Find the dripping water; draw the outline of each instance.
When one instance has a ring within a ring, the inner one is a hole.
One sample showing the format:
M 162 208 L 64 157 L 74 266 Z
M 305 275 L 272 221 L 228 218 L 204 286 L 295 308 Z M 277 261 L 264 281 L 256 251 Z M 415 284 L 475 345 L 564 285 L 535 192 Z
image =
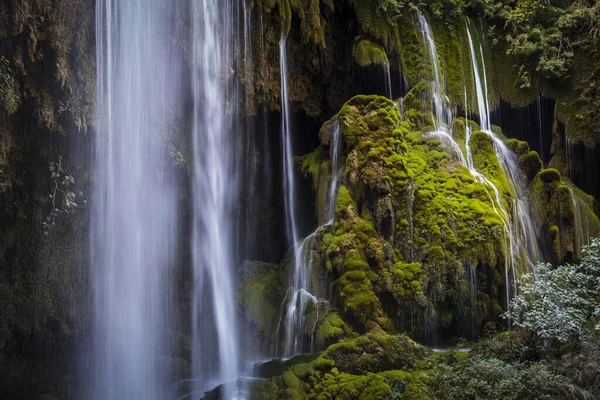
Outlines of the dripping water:
M 419 13 L 418 18 L 421 32 L 425 40 L 425 43 L 428 50 L 432 64 L 432 68 L 434 73 L 432 84 L 433 96 L 433 105 L 435 117 L 434 124 L 435 130 L 439 132 L 443 132 L 451 136 L 451 132 L 447 131 L 452 124 L 452 112 L 449 107 L 444 106 L 449 101 L 445 93 L 445 88 L 442 83 L 439 70 L 438 61 L 438 57 L 435 42 L 433 38 L 431 30 L 425 16 Z
M 392 88 L 391 77 L 390 67 L 389 65 L 384 63 L 383 65 L 384 71 L 385 80 L 386 94 L 387 97 L 392 100 L 393 98 Z
M 337 193 L 339 179 L 342 172 L 343 165 L 340 158 L 341 147 L 340 136 L 340 127 L 338 121 L 336 120 L 334 125 L 332 137 L 330 141 L 331 145 L 330 154 L 332 169 L 331 183 L 329 188 L 328 211 L 328 224 L 334 225 L 333 224 L 335 213 L 335 201 Z

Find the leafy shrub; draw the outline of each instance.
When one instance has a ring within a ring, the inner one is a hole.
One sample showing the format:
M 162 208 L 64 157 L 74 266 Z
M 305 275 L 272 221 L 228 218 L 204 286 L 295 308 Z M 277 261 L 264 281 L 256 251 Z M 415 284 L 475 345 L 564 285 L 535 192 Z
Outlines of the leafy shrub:
M 555 268 L 548 264 L 538 264 L 536 274 L 527 274 L 523 276 L 522 281 L 521 293 L 514 297 L 510 304 L 510 311 L 505 315 L 513 320 L 516 326 L 534 332 L 541 338 L 545 340 L 567 343 L 573 341 L 585 340 L 588 333 L 587 325 L 591 318 L 600 316 L 600 307 L 597 301 L 597 297 L 600 293 L 600 239 L 595 239 L 590 246 L 582 248 L 582 259 L 580 263 L 575 265 L 562 265 Z M 600 324 L 596 324 L 596 329 L 600 329 Z

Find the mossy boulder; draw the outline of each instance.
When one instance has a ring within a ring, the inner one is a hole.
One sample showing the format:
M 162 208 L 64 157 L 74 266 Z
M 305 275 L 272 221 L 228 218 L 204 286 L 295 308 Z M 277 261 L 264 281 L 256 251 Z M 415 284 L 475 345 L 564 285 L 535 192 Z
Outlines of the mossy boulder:
M 369 40 L 358 37 L 355 40 L 353 51 L 353 55 L 355 60 L 361 67 L 374 66 L 380 65 L 389 67 L 390 63 L 385 51 L 381 46 Z
M 255 364 L 253 371 L 253 375 L 260 378 L 271 378 L 283 374 L 288 369 L 296 365 L 309 363 L 316 359 L 319 355 L 317 353 L 313 355 L 299 355 L 286 359 L 275 359 L 268 361 Z
M 531 151 L 527 142 L 514 139 L 506 140 L 506 145 L 519 157 L 520 167 L 525 173 L 530 182 L 543 167 L 541 159 L 538 153 L 534 151 Z
M 321 361 L 330 359 L 339 371 L 358 375 L 395 369 L 411 368 L 419 360 L 425 357 L 425 349 L 409 338 L 407 334 L 397 335 L 390 335 L 379 329 L 375 329 L 366 334 L 356 338 L 332 345 L 320 356 Z
M 352 337 L 354 334 L 351 329 L 339 315 L 337 312 L 329 312 L 323 320 L 319 322 L 316 328 L 315 337 L 316 343 L 320 348 L 324 348 L 332 344 Z
M 238 310 L 247 322 L 251 323 L 264 342 L 273 337 L 280 311 L 281 304 L 283 300 L 283 291 L 281 279 L 281 272 L 279 268 L 276 264 L 272 264 L 254 261 L 244 261 L 239 272 L 238 305 Z
M 542 229 L 545 240 L 551 250 L 551 259 L 559 264 L 566 261 L 572 261 L 578 258 L 581 246 L 588 243 L 590 238 L 600 234 L 600 222 L 594 212 L 594 199 L 575 186 L 555 169 L 548 168 L 539 172 L 532 181 L 530 187 L 530 197 L 533 215 Z
M 316 399 L 329 399 L 334 398 L 357 399 L 385 398 L 393 393 L 403 393 L 413 376 L 405 370 L 414 366 L 426 357 L 426 349 L 413 341 L 406 335 L 389 335 L 380 329 L 375 329 L 367 334 L 333 345 L 315 359 L 306 363 L 296 363 L 302 361 L 301 357 L 295 357 L 283 363 L 278 363 L 268 374 L 281 372 L 279 366 L 289 366 L 286 370 L 270 379 L 263 387 L 251 388 L 253 400 L 260 394 L 262 399 L 278 399 L 282 398 L 301 399 L 307 398 Z M 283 365 L 288 362 L 294 365 Z
M 467 313 L 468 292 L 464 265 L 483 265 L 481 271 L 493 285 L 481 285 L 480 300 L 488 305 L 472 312 L 486 314 L 481 319 L 491 318 L 500 312 L 500 291 L 495 287 L 502 279 L 505 253 L 503 216 L 499 214 L 489 189 L 460 163 L 456 154 L 447 144 L 427 134 L 427 126 L 432 120 L 402 119 L 398 105 L 386 98 L 377 96 L 356 96 L 343 106 L 337 118 L 345 146 L 345 168 L 335 204 L 335 227 L 330 239 L 323 242 L 327 269 L 332 282 L 331 289 L 332 305 L 340 310 L 340 317 L 356 332 L 363 333 L 379 328 L 389 333 L 408 328 L 389 317 L 393 315 L 418 315 L 423 327 L 449 324 Z M 504 203 L 511 204 L 512 192 L 496 155 L 492 137 L 488 133 L 475 131 L 471 139 L 477 155 L 474 163 L 500 187 Z M 320 171 L 330 168 L 320 148 L 304 158 L 307 170 Z M 409 106 L 420 107 L 420 90 L 428 91 L 425 83 L 404 100 L 404 115 L 416 115 Z M 428 317 L 433 298 L 437 299 L 435 319 Z M 318 199 L 323 188 L 319 180 L 313 180 Z M 464 131 L 466 123 L 476 127 L 471 121 L 460 121 Z

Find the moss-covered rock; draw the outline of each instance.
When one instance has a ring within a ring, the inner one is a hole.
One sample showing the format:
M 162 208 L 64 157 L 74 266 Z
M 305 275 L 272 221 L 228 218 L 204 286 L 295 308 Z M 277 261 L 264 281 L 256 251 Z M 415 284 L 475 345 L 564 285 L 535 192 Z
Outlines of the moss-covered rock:
M 326 363 L 322 360 L 331 360 L 339 371 L 358 375 L 395 369 L 411 368 L 419 360 L 425 357 L 425 349 L 413 341 L 406 334 L 398 335 L 390 335 L 377 328 L 359 337 L 332 345 L 320 356 L 321 362 Z
M 380 46 L 368 40 L 357 37 L 354 44 L 353 55 L 357 63 L 362 67 L 373 65 L 384 65 L 389 67 L 390 63 L 384 49 Z
M 283 298 L 283 286 L 281 280 L 281 271 L 277 265 L 253 261 L 245 261 L 241 266 L 239 275 L 240 277 L 238 293 L 238 309 L 241 315 L 256 329 L 257 333 L 262 338 L 258 341 L 269 348 L 270 339 L 274 338 Z
M 342 186 L 339 190 L 335 205 L 335 227 L 331 239 L 324 243 L 328 269 L 331 279 L 333 305 L 341 310 L 340 317 L 349 323 L 353 331 L 366 332 L 379 327 L 393 334 L 396 328 L 405 329 L 409 327 L 389 317 L 399 314 L 423 319 L 420 334 L 439 325 L 446 326 L 469 314 L 469 296 L 464 265 L 487 265 L 481 271 L 493 285 L 481 285 L 480 299 L 484 305 L 474 312 L 484 319 L 492 318 L 500 312 L 500 292 L 496 286 L 502 280 L 504 253 L 504 220 L 498 213 L 489 189 L 458 162 L 455 154 L 440 141 L 423 133 L 428 122 L 417 118 L 401 119 L 397 105 L 386 98 L 375 96 L 358 96 L 345 103 L 337 117 L 347 154 Z M 477 154 L 473 162 L 500 188 L 506 204 L 511 204 L 512 192 L 496 156 L 492 139 L 488 133 L 476 131 L 471 138 L 471 146 Z M 417 115 L 412 107 L 420 107 L 422 94 L 429 87 L 425 84 L 413 89 L 403 103 L 405 115 Z M 328 169 L 318 167 L 318 159 L 324 166 L 328 161 L 322 159 L 323 150 L 318 149 L 306 158 L 306 169 L 315 171 Z M 314 180 L 318 199 L 324 185 Z M 429 312 L 435 300 L 435 314 Z
M 316 328 L 315 337 L 316 342 L 320 349 L 332 344 L 352 337 L 354 334 L 351 329 L 336 312 L 329 312 L 323 320 L 319 322 Z
M 551 250 L 552 260 L 558 263 L 576 260 L 579 256 L 579 251 L 582 245 L 589 243 L 589 238 L 600 234 L 600 224 L 594 212 L 594 199 L 583 192 L 572 184 L 568 179 L 563 177 L 556 169 L 549 168 L 541 171 L 536 175 L 531 184 L 530 194 L 533 214 L 539 225 L 543 227 L 544 239 Z
M 366 334 L 331 346 L 314 360 L 306 359 L 306 364 L 298 363 L 306 358 L 295 357 L 285 362 L 275 361 L 274 368 L 270 369 L 268 375 L 275 373 L 280 374 L 271 378 L 267 395 L 262 399 L 277 399 L 281 398 L 302 399 L 306 398 L 317 399 L 343 398 L 350 399 L 385 398 L 393 393 L 402 393 L 413 376 L 405 370 L 412 367 L 425 358 L 426 354 L 425 349 L 413 341 L 406 335 L 389 335 L 380 329 L 376 329 Z M 265 396 L 265 388 L 251 388 L 254 399 L 260 393 Z M 288 367 L 285 371 L 280 371 L 280 366 Z
M 276 359 L 259 363 L 254 366 L 253 373 L 256 377 L 263 378 L 270 378 L 281 375 L 288 369 L 296 365 L 309 363 L 318 357 L 318 354 L 314 355 L 299 355 L 286 359 Z

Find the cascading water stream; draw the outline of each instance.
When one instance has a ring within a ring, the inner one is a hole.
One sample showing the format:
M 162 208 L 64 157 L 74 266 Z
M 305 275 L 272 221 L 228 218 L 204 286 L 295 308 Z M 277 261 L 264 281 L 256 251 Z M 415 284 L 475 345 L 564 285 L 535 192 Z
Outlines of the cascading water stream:
M 317 317 L 311 330 L 311 351 L 315 350 L 313 338 L 315 327 L 319 317 L 319 299 L 311 293 L 312 289 L 312 269 L 315 240 L 318 234 L 323 230 L 333 226 L 335 214 L 335 202 L 342 166 L 340 154 L 341 148 L 341 137 L 339 123 L 335 121 L 330 142 L 331 163 L 332 169 L 327 208 L 327 222 L 317 228 L 313 233 L 302 240 L 295 250 L 294 261 L 294 267 L 293 286 L 289 288 L 286 297 L 291 297 L 288 302 L 284 321 L 285 331 L 285 356 L 292 356 L 303 349 L 302 338 L 306 335 L 305 328 L 306 322 L 305 315 L 309 307 L 316 307 Z
M 390 99 L 394 98 L 393 97 L 392 88 L 391 76 L 390 65 L 386 64 L 383 64 L 385 78 L 386 96 Z
M 223 76 L 230 63 L 228 34 L 233 22 L 230 13 L 233 9 L 231 1 L 220 2 L 216 0 L 197 0 L 191 2 L 192 30 L 192 82 L 194 107 L 192 131 L 193 161 L 193 226 L 191 247 L 194 275 L 192 299 L 192 372 L 195 384 L 194 392 L 202 391 L 217 383 L 233 381 L 238 378 L 239 356 L 236 322 L 235 286 L 232 271 L 232 201 L 235 197 L 236 188 L 232 156 L 234 146 L 231 142 L 232 120 L 225 109 L 226 97 L 233 95 Z M 209 303 L 213 320 L 207 324 L 205 301 Z M 206 325 L 213 326 L 216 337 L 207 336 Z M 224 397 L 228 399 L 233 396 L 225 385 Z M 218 371 L 214 370 L 215 361 L 214 356 L 218 357 Z
M 441 79 L 439 70 L 437 50 L 430 27 L 424 15 L 419 13 L 418 18 L 421 32 L 425 40 L 426 46 L 429 52 L 430 57 L 434 74 L 432 83 L 433 99 L 433 104 L 435 119 L 433 122 L 436 132 L 452 136 L 449 130 L 452 125 L 452 112 L 449 107 L 444 107 L 448 100 Z
M 341 151 L 341 136 L 340 127 L 338 122 L 336 119 L 334 126 L 331 140 L 330 141 L 330 154 L 332 170 L 331 183 L 329 188 L 328 211 L 327 225 L 328 224 L 333 226 L 335 214 L 335 203 L 339 181 L 343 166 L 340 155 Z
M 488 135 L 492 140 L 497 159 L 509 184 L 513 200 L 512 205 L 512 216 L 509 215 L 496 186 L 489 179 L 487 184 L 492 184 L 497 196 L 497 201 L 506 222 L 505 227 L 508 233 L 508 249 L 510 253 L 510 265 L 507 265 L 506 274 L 507 300 L 510 299 L 508 269 L 512 271 L 512 284 L 516 292 L 516 269 L 519 268 L 521 272 L 528 268 L 533 269 L 536 262 L 541 261 L 541 253 L 539 247 L 538 230 L 530 211 L 530 206 L 525 191 L 528 186 L 527 179 L 520 167 L 518 158 L 492 130 L 490 120 L 490 112 L 485 64 L 482 46 L 479 47 L 479 53 L 482 61 L 483 81 L 479 72 L 479 67 L 468 22 L 466 28 L 471 53 L 472 65 L 480 122 L 481 131 Z M 465 146 L 469 147 L 468 140 Z
M 516 291 L 516 268 L 527 266 L 532 269 L 535 262 L 540 260 L 539 243 L 535 223 L 529 211 L 529 205 L 524 191 L 528 184 L 524 175 L 519 166 L 518 158 L 491 129 L 489 100 L 487 94 L 487 81 L 482 47 L 479 48 L 479 54 L 482 60 L 483 80 L 480 76 L 476 53 L 468 24 L 466 28 L 470 49 L 481 131 L 487 134 L 492 140 L 497 159 L 509 184 L 513 199 L 511 206 L 512 214 L 509 213 L 498 187 L 474 167 L 473 156 L 470 146 L 471 128 L 466 121 L 465 148 L 466 158 L 460 146 L 454 139 L 451 131 L 452 121 L 452 113 L 447 105 L 448 102 L 440 76 L 434 40 L 427 19 L 419 13 L 419 25 L 431 60 L 433 73 L 432 89 L 433 95 L 434 125 L 435 131 L 428 133 L 428 135 L 437 137 L 448 145 L 457 156 L 462 165 L 466 167 L 476 179 L 483 183 L 484 187 L 492 189 L 494 196 L 489 195 L 493 208 L 504 223 L 508 254 L 506 258 L 506 281 L 507 299 L 510 299 L 510 285 Z M 467 98 L 465 86 L 465 110 Z
M 562 183 L 568 187 L 573 204 L 574 218 L 574 232 L 575 238 L 574 249 L 574 255 L 576 259 L 579 259 L 581 255 L 581 250 L 582 246 L 590 245 L 592 234 L 590 225 L 590 221 L 585 212 L 586 204 L 578 198 L 571 184 L 563 181 Z
M 332 146 L 332 177 L 329 192 L 328 216 L 329 221 L 317 228 L 311 235 L 300 241 L 298 237 L 295 208 L 294 166 L 290 126 L 289 101 L 287 89 L 287 73 L 286 40 L 283 34 L 280 43 L 281 100 L 282 104 L 282 139 L 284 170 L 284 192 L 287 235 L 293 246 L 293 264 L 291 278 L 291 285 L 285 297 L 282 319 L 278 325 L 278 334 L 282 326 L 284 330 L 284 337 L 283 356 L 289 357 L 300 352 L 305 348 L 303 340 L 307 333 L 305 316 L 308 309 L 313 306 L 318 310 L 319 302 L 316 296 L 312 294 L 312 266 L 314 250 L 314 241 L 319 232 L 333 223 L 335 197 L 341 168 L 339 159 L 340 137 L 339 126 L 336 122 L 331 142 Z
M 167 40 L 174 28 L 174 7 L 158 0 L 98 0 L 96 4 L 97 72 L 97 129 L 93 187 L 93 201 L 91 213 L 91 283 L 94 309 L 91 359 L 85 363 L 90 391 L 84 398 L 111 399 L 163 399 L 169 397 L 170 374 L 161 357 L 170 352 L 167 338 L 169 328 L 173 323 L 172 297 L 169 291 L 172 281 L 171 270 L 178 247 L 178 205 L 176 175 L 172 168 L 165 140 L 173 134 L 171 112 L 181 105 L 179 78 L 181 74 L 180 56 Z
M 441 80 L 439 69 L 437 52 L 434 39 L 429 25 L 424 15 L 420 14 L 418 16 L 420 28 L 431 60 L 433 73 L 433 81 L 431 82 L 433 95 L 433 108 L 435 117 L 433 122 L 435 130 L 427 134 L 436 137 L 448 145 L 458 158 L 462 165 L 466 165 L 466 160 L 460 147 L 453 138 L 451 129 L 453 116 L 450 108 L 446 106 L 448 99 L 445 93 L 444 85 Z
M 282 137 L 284 177 L 284 190 L 287 238 L 293 247 L 293 262 L 292 285 L 288 290 L 286 297 L 288 302 L 285 312 L 284 327 L 285 331 L 284 356 L 290 356 L 296 353 L 298 342 L 298 336 L 302 331 L 303 314 L 309 301 L 314 297 L 307 291 L 308 277 L 307 267 L 303 263 L 304 244 L 306 240 L 299 244 L 295 212 L 295 195 L 294 164 L 292 148 L 290 124 L 289 103 L 287 88 L 287 66 L 286 39 L 283 34 L 280 43 L 281 104 L 282 112 Z
M 295 209 L 295 195 L 294 164 L 292 148 L 289 106 L 289 100 L 287 88 L 288 81 L 287 74 L 286 38 L 282 35 L 280 42 L 280 63 L 281 85 L 281 107 L 282 111 L 281 122 L 283 161 L 285 209 L 287 240 L 295 246 L 298 242 L 298 236 L 296 224 Z

